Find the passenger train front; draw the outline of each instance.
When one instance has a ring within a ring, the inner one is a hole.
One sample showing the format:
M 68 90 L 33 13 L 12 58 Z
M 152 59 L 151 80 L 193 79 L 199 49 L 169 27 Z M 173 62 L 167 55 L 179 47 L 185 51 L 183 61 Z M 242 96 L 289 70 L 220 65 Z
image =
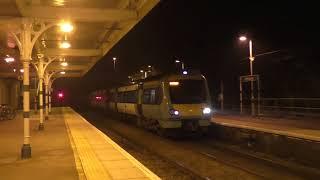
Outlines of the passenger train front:
M 160 134 L 166 134 L 172 132 L 182 131 L 197 132 L 207 132 L 208 127 L 212 116 L 212 110 L 209 92 L 207 82 L 204 76 L 199 73 L 181 74 L 171 74 L 154 76 L 140 81 L 135 84 L 112 89 L 105 93 L 110 95 L 109 101 L 105 101 L 105 108 L 111 111 L 121 115 L 121 117 L 128 117 L 134 118 L 138 126 L 156 130 Z

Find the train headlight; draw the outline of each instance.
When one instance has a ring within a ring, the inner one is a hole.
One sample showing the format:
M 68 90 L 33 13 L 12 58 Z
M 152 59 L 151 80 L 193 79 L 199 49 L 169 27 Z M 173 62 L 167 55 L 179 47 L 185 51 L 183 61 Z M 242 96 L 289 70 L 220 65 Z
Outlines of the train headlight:
M 207 107 L 203 109 L 203 114 L 210 114 L 211 112 L 211 108 Z
M 179 115 L 179 111 L 175 110 L 173 111 L 174 115 L 178 116 Z
M 179 114 L 180 114 L 178 110 L 173 109 L 172 108 L 169 112 L 171 116 L 179 116 Z

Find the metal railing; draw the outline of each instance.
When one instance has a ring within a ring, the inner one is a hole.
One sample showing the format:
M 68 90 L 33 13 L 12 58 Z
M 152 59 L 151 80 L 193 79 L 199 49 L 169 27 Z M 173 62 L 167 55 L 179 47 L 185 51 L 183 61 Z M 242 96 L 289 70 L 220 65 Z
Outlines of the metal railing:
M 320 98 L 261 98 L 260 103 L 260 114 L 255 114 L 257 115 L 274 116 L 280 117 L 293 116 L 316 117 L 320 117 Z M 226 112 L 231 113 L 239 114 L 240 112 L 240 107 L 239 105 L 229 104 L 224 104 L 224 108 Z M 252 114 L 251 113 L 251 107 L 249 103 L 249 98 L 246 103 L 243 106 L 243 114 L 248 115 Z M 220 110 L 220 107 L 217 107 L 218 110 Z M 255 112 L 258 112 L 257 108 Z M 254 102 L 257 104 L 257 101 Z M 256 108 L 258 107 L 257 105 Z
M 293 115 L 296 116 L 320 116 L 320 98 L 263 98 L 261 102 L 261 113 L 266 114 L 275 114 L 281 116 Z

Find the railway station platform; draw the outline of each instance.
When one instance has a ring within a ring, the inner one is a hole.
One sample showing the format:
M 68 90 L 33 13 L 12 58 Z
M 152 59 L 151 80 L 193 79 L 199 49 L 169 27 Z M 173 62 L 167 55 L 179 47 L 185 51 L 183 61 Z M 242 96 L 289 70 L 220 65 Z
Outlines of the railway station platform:
M 104 134 L 93 126 L 71 108 L 67 107 L 61 108 L 53 108 L 50 119 L 45 121 L 45 128 L 42 132 L 38 130 L 39 121 L 37 116 L 32 114 L 30 122 L 32 158 L 21 160 L 20 153 L 23 137 L 23 118 L 20 112 L 14 120 L 0 121 L 0 141 L 1 145 L 0 152 L 0 179 L 8 180 L 25 179 L 70 180 L 74 179 L 87 180 L 124 179 L 161 179 L 139 162 Z
M 262 132 L 275 134 L 287 136 L 320 142 L 320 119 L 315 119 L 300 117 L 302 118 L 282 118 L 262 117 L 242 116 L 222 114 L 216 114 L 212 122 L 223 126 L 234 127 L 253 130 Z
M 277 158 L 295 162 L 302 165 L 318 169 L 320 169 L 320 156 L 317 155 L 320 153 L 320 123 L 319 119 L 310 119 L 303 117 L 289 118 L 256 117 L 222 114 L 215 114 L 212 120 L 212 124 L 210 132 L 218 139 L 244 148 L 249 150 L 253 153 L 257 152 L 270 155 Z

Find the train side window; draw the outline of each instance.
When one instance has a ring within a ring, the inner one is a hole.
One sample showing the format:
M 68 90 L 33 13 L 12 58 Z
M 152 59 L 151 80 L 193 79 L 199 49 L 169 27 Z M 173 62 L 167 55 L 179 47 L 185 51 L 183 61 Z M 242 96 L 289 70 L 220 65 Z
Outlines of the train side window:
M 143 92 L 143 104 L 150 104 L 150 89 L 145 89 Z
M 161 95 L 162 97 L 161 93 L 162 94 L 160 90 L 160 88 L 152 88 L 150 89 L 145 89 L 143 93 L 143 104 L 161 104 L 161 99 L 162 101 Z
M 112 92 L 110 95 L 110 100 L 111 102 L 115 102 L 115 93 Z
M 126 103 L 127 101 L 127 96 L 128 98 L 127 93 L 128 92 L 123 92 L 122 95 L 122 103 Z
M 150 92 L 150 104 L 156 104 L 156 103 L 157 95 L 156 97 L 157 93 L 156 95 L 156 89 L 151 89 Z
M 127 92 L 127 100 L 126 98 L 127 101 L 125 102 L 130 103 L 136 103 L 137 101 L 137 91 L 131 91 Z
M 123 101 L 123 93 L 121 92 L 120 91 L 117 95 L 117 102 L 122 103 Z
M 118 97 L 118 93 L 116 92 L 113 93 L 113 98 L 114 102 L 119 102 Z
M 137 91 L 129 91 L 125 92 L 122 92 L 118 93 L 118 102 L 123 103 L 136 103 L 137 101 Z

